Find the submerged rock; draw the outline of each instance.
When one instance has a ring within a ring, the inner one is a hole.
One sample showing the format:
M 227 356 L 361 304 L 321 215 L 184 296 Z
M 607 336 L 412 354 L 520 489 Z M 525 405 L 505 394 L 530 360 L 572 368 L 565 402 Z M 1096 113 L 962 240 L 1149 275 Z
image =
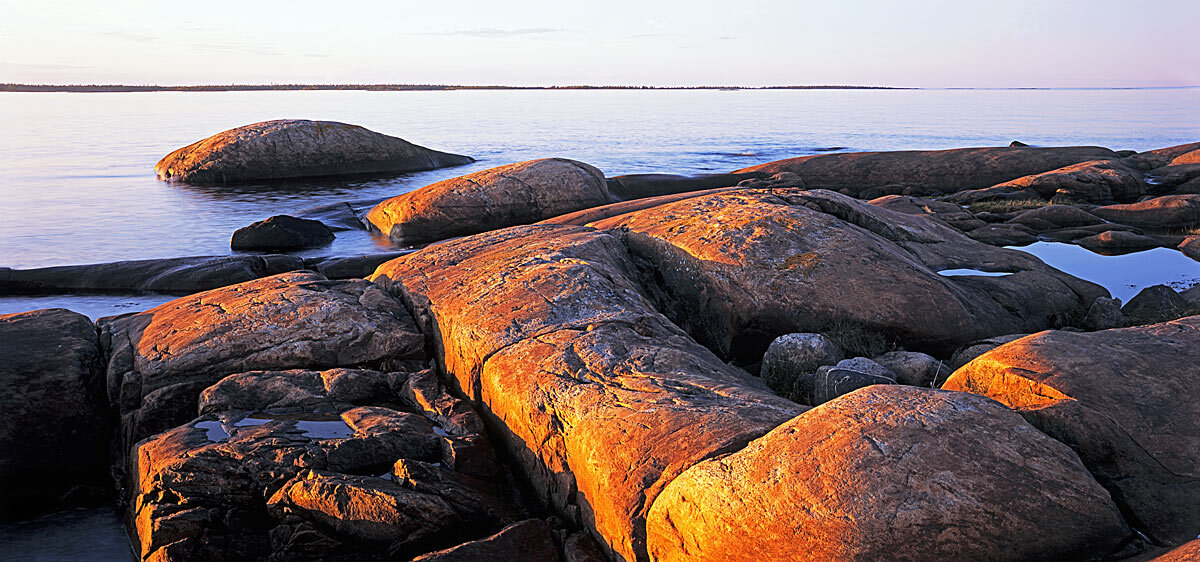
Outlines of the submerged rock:
M 225 131 L 174 151 L 155 164 L 155 171 L 160 179 L 201 185 L 237 183 L 259 180 L 354 174 L 367 174 L 422 171 L 471 163 L 473 158 L 428 149 L 397 138 L 374 132 L 360 126 L 330 121 L 277 120 L 252 124 Z
M 1017 410 L 1036 427 L 1074 449 L 1100 483 L 1110 490 L 1133 526 L 1160 544 L 1178 545 L 1200 534 L 1200 420 L 1200 364 L 1196 360 L 1196 350 L 1200 348 L 1200 315 L 1183 319 L 1149 326 L 1084 333 L 1048 331 L 1017 340 L 978 357 L 954 373 L 942 388 L 987 395 Z
M 374 226 L 398 244 L 412 244 L 483 232 L 515 225 L 530 223 L 586 208 L 612 203 L 603 173 L 589 165 L 568 159 L 550 158 L 507 165 L 439 182 L 381 202 L 368 213 L 367 218 Z
M 334 240 L 334 232 L 320 221 L 293 217 L 288 215 L 276 215 L 237 230 L 231 237 L 231 250 L 294 250 L 315 247 L 330 243 Z
M 1087 161 L 1117 159 L 1117 154 L 1108 149 L 1097 147 L 1067 147 L 1045 148 L 1021 147 L 996 147 L 992 148 L 968 148 L 947 150 L 845 153 L 816 155 L 777 161 L 739 170 L 735 173 L 758 172 L 768 174 L 791 172 L 798 174 L 808 188 L 821 188 L 834 190 L 849 189 L 850 195 L 857 196 L 865 189 L 895 184 L 918 187 L 941 193 L 983 188 L 1032 174 L 1036 174 Z
M 670 482 L 654 502 L 647 524 L 650 559 L 663 561 L 860 560 L 1009 560 L 1097 558 L 1115 550 L 1131 533 L 1106 491 L 1094 480 L 1071 450 L 1041 433 L 997 402 L 965 394 L 892 385 L 864 388 L 806 412 L 732 454 L 700 462 Z
M 0 315 L 0 383 L 5 388 L 0 398 L 0 452 L 0 521 L 26 518 L 82 501 L 98 501 L 107 485 L 107 445 L 110 427 L 108 402 L 104 394 L 102 358 L 95 327 L 87 317 L 62 309 L 47 309 L 21 313 Z

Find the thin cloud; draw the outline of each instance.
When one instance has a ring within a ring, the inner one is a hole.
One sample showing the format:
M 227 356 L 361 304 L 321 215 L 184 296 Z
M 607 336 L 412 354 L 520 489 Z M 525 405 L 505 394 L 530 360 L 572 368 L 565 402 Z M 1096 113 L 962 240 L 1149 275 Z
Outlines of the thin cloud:
M 414 33 L 411 35 L 436 36 L 463 36 L 481 38 L 498 38 L 535 35 L 543 35 L 561 32 L 566 30 L 559 28 L 554 28 L 540 27 L 538 28 L 514 28 L 510 29 L 492 28 L 481 28 L 457 30 L 446 30 L 431 32 L 424 32 Z
M 95 35 L 135 42 L 150 43 L 155 43 L 163 41 L 163 37 L 121 31 L 98 31 Z

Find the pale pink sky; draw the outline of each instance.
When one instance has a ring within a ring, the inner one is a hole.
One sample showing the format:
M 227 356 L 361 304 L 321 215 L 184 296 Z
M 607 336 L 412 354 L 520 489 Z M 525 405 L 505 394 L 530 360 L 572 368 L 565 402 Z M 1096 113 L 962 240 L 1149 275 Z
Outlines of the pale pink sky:
M 406 83 L 552 85 L 587 84 L 718 85 L 850 84 L 931 87 L 1112 87 L 1200 85 L 1200 40 L 1195 39 L 1200 0 L 1129 0 L 877 1 L 604 1 L 344 1 L 210 0 L 204 2 L 0 0 L 0 82 L 176 84 L 229 83 Z

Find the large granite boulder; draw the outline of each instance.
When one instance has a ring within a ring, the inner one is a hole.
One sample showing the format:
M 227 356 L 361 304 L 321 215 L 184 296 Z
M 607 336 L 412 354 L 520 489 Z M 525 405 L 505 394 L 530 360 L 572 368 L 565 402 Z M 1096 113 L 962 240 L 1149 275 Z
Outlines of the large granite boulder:
M 252 124 L 225 131 L 176 150 L 166 156 L 156 164 L 155 171 L 160 179 L 200 185 L 237 183 L 260 180 L 339 175 L 413 172 L 467 164 L 475 161 L 470 157 L 436 151 L 410 143 L 402 139 L 374 132 L 360 126 L 330 121 L 276 120 Z
M 970 189 L 980 189 L 1032 174 L 1036 174 L 1087 161 L 1117 159 L 1118 155 L 1110 150 L 1098 147 L 1068 147 L 1046 148 L 1022 147 L 994 147 L 945 150 L 845 153 L 815 155 L 771 162 L 739 170 L 735 173 L 760 172 L 768 175 L 783 172 L 791 172 L 800 175 L 806 187 L 849 191 L 850 195 L 858 196 L 870 188 L 892 185 L 909 186 L 935 192 L 950 193 Z
M 966 394 L 885 384 L 861 389 L 804 413 L 733 454 L 698 463 L 671 482 L 653 503 L 648 524 L 650 558 L 661 561 L 859 560 L 1046 560 L 1095 559 L 1116 550 L 1131 534 L 1115 504 L 1070 449 L 1043 434 L 997 402 Z
M 1141 228 L 1154 229 L 1171 229 L 1188 227 L 1200 224 L 1200 195 L 1188 194 L 1186 195 L 1169 195 L 1129 204 L 1102 206 L 1091 210 L 1092 214 L 1109 221 Z
M 125 454 L 134 442 L 195 417 L 195 401 L 202 390 L 229 374 L 262 369 L 325 368 L 341 366 L 386 367 L 389 360 L 415 358 L 423 355 L 423 338 L 400 302 L 366 281 L 331 281 L 314 272 L 296 272 L 274 276 L 180 298 L 144 312 L 100 319 L 101 339 L 108 353 L 108 398 L 121 415 L 122 431 L 118 453 Z
M 1036 427 L 1073 448 L 1099 482 L 1109 489 L 1133 526 L 1160 544 L 1181 544 L 1200 534 L 1200 400 L 1196 396 L 1200 383 L 1200 364 L 1196 360 L 1196 350 L 1200 348 L 1200 315 L 1149 326 L 1084 333 L 1049 331 L 1022 338 L 983 354 L 955 372 L 942 388 L 982 394 L 1000 401 L 1021 413 Z
M 64 309 L 48 309 L 0 316 L 0 382 L 5 390 L 0 397 L 0 452 L 0 521 L 23 518 L 54 510 L 75 499 L 94 499 L 95 494 L 79 494 L 86 489 L 104 486 L 108 478 L 106 469 L 109 414 L 104 388 L 102 361 L 95 327 L 87 317 Z
M 982 189 L 965 191 L 956 194 L 950 199 L 962 203 L 1032 197 L 1067 201 L 1093 203 L 1132 202 L 1145 193 L 1148 188 L 1142 174 L 1119 161 L 1107 159 L 1077 163 L 1049 171 L 1025 176 Z
M 1005 333 L 1028 332 L 1053 326 L 1083 313 L 1098 296 L 1108 296 L 1102 288 L 1057 271 L 1025 253 L 987 246 L 937 222 L 888 210 L 824 190 L 738 190 L 689 199 L 593 223 L 624 238 L 634 255 L 645 261 L 657 304 L 673 321 L 722 357 L 750 363 L 757 360 L 776 336 L 797 332 L 829 333 L 831 328 L 846 326 L 895 338 L 909 349 L 950 349 L 972 340 Z M 1012 274 L 997 276 L 946 276 L 937 272 L 961 268 Z
M 324 245 L 334 241 L 335 235 L 331 229 L 318 220 L 297 218 L 289 215 L 277 215 L 236 230 L 231 237 L 230 247 L 234 250 L 259 250 L 282 251 L 304 249 Z
M 805 409 L 771 393 L 758 379 L 721 361 L 656 311 L 638 283 L 638 273 L 623 244 L 613 235 L 582 227 L 531 224 L 438 244 L 382 265 L 370 279 L 403 296 L 422 329 L 431 336 L 440 370 L 482 410 L 499 440 L 555 514 L 588 527 L 612 555 L 627 560 L 645 560 L 645 515 L 659 490 L 675 476 L 703 459 L 737 449 Z
M 0 268 L 0 291 L 14 293 L 90 291 L 138 291 L 172 293 L 188 293 L 207 290 L 304 268 L 304 261 L 300 257 L 285 255 L 206 256 L 124 261 L 83 265 L 58 266 L 29 269 Z
M 335 369 L 319 373 L 303 370 L 234 374 L 204 392 L 200 405 L 206 415 L 142 442 L 132 463 L 133 522 L 136 544 L 144 560 L 381 560 L 427 552 L 485 536 L 522 516 L 506 476 L 498 471 L 488 483 L 465 474 L 447 457 L 448 443 L 469 437 L 487 445 L 479 418 L 466 404 L 448 395 L 431 373 Z M 450 411 L 458 423 L 446 423 Z M 352 405 L 348 401 L 386 406 Z
M 367 213 L 368 221 L 398 244 L 410 244 L 433 241 L 535 222 L 567 213 L 612 202 L 603 173 L 590 165 L 567 159 L 549 158 L 506 165 L 439 182 L 381 202 Z
M 583 209 L 541 221 L 537 224 L 550 224 L 582 226 L 608 218 L 621 215 L 686 199 L 697 197 L 738 189 L 737 187 L 725 187 L 707 190 L 682 192 L 681 193 L 636 199 Z

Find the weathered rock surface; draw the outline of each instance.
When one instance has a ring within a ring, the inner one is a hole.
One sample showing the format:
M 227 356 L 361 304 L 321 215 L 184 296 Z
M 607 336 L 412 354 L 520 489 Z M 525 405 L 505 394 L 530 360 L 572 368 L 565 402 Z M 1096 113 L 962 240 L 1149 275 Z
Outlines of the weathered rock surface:
M 1077 163 L 1053 170 L 1022 177 L 986 188 L 957 193 L 952 199 L 963 203 L 1002 199 L 1024 198 L 1032 196 L 1043 199 L 1093 203 L 1132 202 L 1145 193 L 1147 188 L 1141 173 L 1117 160 L 1106 159 Z
M 813 390 L 813 405 L 819 405 L 863 387 L 881 384 L 896 384 L 896 374 L 879 364 L 866 358 L 857 357 L 838 362 L 836 365 L 819 367 L 814 375 Z
M 1158 323 L 1177 319 L 1185 315 L 1190 307 L 1189 303 L 1171 287 L 1164 285 L 1154 285 L 1143 289 L 1120 309 L 1127 321 L 1138 325 Z
M 106 458 L 109 423 L 108 403 L 104 394 L 102 361 L 95 327 L 87 317 L 62 309 L 47 309 L 21 313 L 0 315 L 0 382 L 5 390 L 0 397 L 0 409 L 3 413 L 0 430 L 0 521 L 23 518 L 54 510 L 73 500 L 96 498 L 78 497 L 87 487 L 103 489 L 107 481 Z
M 1101 147 L 1069 147 L 1047 148 L 1019 147 L 995 147 L 946 150 L 846 153 L 816 155 L 776 161 L 739 170 L 735 173 L 758 172 L 769 174 L 791 172 L 799 175 L 807 187 L 837 190 L 848 189 L 850 195 L 858 196 L 864 189 L 888 185 L 916 186 L 936 192 L 949 193 L 970 189 L 984 188 L 1032 174 L 1036 174 L 1087 161 L 1117 159 L 1116 153 Z
M 990 225 L 972 230 L 967 233 L 968 237 L 979 242 L 994 246 L 1022 246 L 1036 242 L 1039 238 L 1027 228 L 1021 225 L 1007 224 Z
M 1097 299 L 1088 310 L 1080 325 L 1083 329 L 1094 331 L 1123 327 L 1125 323 L 1125 318 L 1121 310 L 1121 303 L 1119 299 L 1101 297 Z
M 506 165 L 439 182 L 384 201 L 372 208 L 366 218 L 378 229 L 399 244 L 419 243 L 478 233 L 510 226 L 531 223 L 582 209 L 613 203 L 602 172 L 584 163 L 560 158 L 549 158 Z
M 1123 162 L 1139 170 L 1146 171 L 1168 165 L 1177 157 L 1196 150 L 1200 150 L 1200 142 L 1179 145 L 1137 153 L 1123 159 Z
M 1077 243 L 1088 250 L 1099 253 L 1112 254 L 1126 253 L 1142 251 L 1164 246 L 1162 242 L 1154 238 L 1132 232 L 1114 230 L 1078 239 Z
M 967 344 L 955 351 L 951 359 L 951 367 L 956 370 L 977 357 L 1002 345 L 1026 336 L 1026 332 L 1017 334 L 1009 334 L 981 339 Z
M 250 372 L 230 376 L 202 393 L 201 409 L 209 414 L 141 443 L 134 464 L 134 531 L 144 560 L 379 560 L 428 552 L 484 536 L 521 517 L 504 473 L 496 473 L 490 484 L 466 476 L 444 458 L 447 441 L 474 437 L 487 447 L 486 438 L 462 427 L 482 428 L 482 423 L 466 404 L 446 394 L 429 371 L 413 373 L 336 369 L 319 373 L 308 371 Z M 458 424 L 448 424 L 433 402 L 459 412 Z M 388 406 L 351 406 L 349 401 Z
M 939 221 L 947 226 L 963 231 L 968 231 L 985 226 L 985 222 L 975 217 L 972 213 L 953 203 L 913 197 L 896 195 L 890 195 L 870 200 L 870 204 L 901 213 L 928 217 Z
M 951 348 L 981 337 L 1046 328 L 1067 315 L 1081 315 L 1104 290 L 1053 269 L 1025 253 L 986 246 L 936 222 L 891 211 L 823 190 L 778 189 L 774 190 L 738 190 L 689 199 L 594 223 L 623 237 L 635 255 L 648 264 L 660 309 L 699 341 L 723 357 L 753 362 L 777 335 L 798 332 L 825 333 L 832 325 L 848 324 L 897 338 L 909 349 Z M 956 268 L 1014 272 L 1005 276 L 942 276 L 936 272 Z
M 1193 260 L 1200 261 L 1200 235 L 1192 235 L 1187 237 L 1178 244 L 1177 249 Z
M 110 359 L 108 365 L 108 398 L 121 415 L 123 436 L 119 453 L 143 438 L 193 418 L 196 397 L 203 389 L 230 374 L 254 370 L 380 365 L 389 360 L 415 358 L 423 355 L 423 339 L 400 302 L 366 281 L 331 281 L 313 272 L 298 272 L 274 276 L 180 298 L 140 313 L 101 319 L 99 324 Z
M 124 261 L 84 265 L 59 266 L 20 270 L 0 267 L 0 291 L 14 293 L 77 291 L 139 291 L 173 293 L 187 293 L 207 290 L 305 268 L 302 258 L 285 255 L 263 255 L 259 256 L 210 256 Z
M 332 230 L 318 220 L 302 219 L 287 215 L 276 215 L 237 230 L 232 234 L 230 246 L 234 250 L 260 250 L 282 251 L 317 247 L 332 242 L 335 236 Z
M 607 179 L 608 190 L 615 199 L 623 201 L 735 186 L 745 179 L 758 179 L 762 174 L 752 173 L 710 174 L 690 176 L 667 174 L 635 174 L 611 177 Z
M 873 361 L 895 374 L 895 381 L 900 384 L 924 387 L 936 387 L 951 374 L 951 369 L 939 360 L 924 353 L 907 351 L 892 351 L 874 358 Z
M 354 256 L 344 256 L 309 258 L 304 258 L 304 268 L 313 270 L 331 279 L 363 278 L 370 274 L 381 264 L 411 252 L 411 250 L 405 250 L 375 254 L 366 254 Z
M 1092 210 L 1092 214 L 1107 220 L 1136 227 L 1155 229 L 1181 228 L 1200 224 L 1200 195 L 1171 195 L 1159 197 L 1136 203 L 1098 207 Z
M 708 190 L 696 191 L 619 202 L 580 210 L 541 221 L 537 224 L 551 224 L 577 226 L 584 226 L 605 219 L 686 199 L 734 190 L 741 188 L 733 187 L 727 187 Z
M 806 333 L 794 333 L 780 336 L 772 341 L 763 357 L 760 376 L 767 385 L 778 394 L 794 399 L 798 398 L 796 384 L 801 375 L 816 373 L 818 367 L 835 364 L 844 358 L 844 352 L 837 343 L 820 334 Z
M 1104 224 L 1103 220 L 1088 212 L 1075 206 L 1055 204 L 1020 212 L 1018 216 L 1011 221 L 1022 225 L 1022 220 L 1029 221 L 1042 221 L 1048 223 L 1055 228 L 1073 228 L 1086 227 Z
M 805 409 L 770 393 L 755 377 L 727 365 L 656 312 L 636 281 L 637 272 L 622 243 L 614 236 L 584 227 L 534 225 L 497 231 L 432 246 L 381 266 L 371 279 L 402 295 L 426 333 L 431 334 L 441 368 L 486 414 L 487 421 L 553 511 L 571 521 L 582 521 L 615 555 L 628 560 L 645 560 L 645 514 L 659 490 L 677 474 L 703 459 L 738 448 Z
M 954 373 L 942 388 L 977 393 L 997 399 L 1025 416 L 1033 425 L 1074 449 L 1095 477 L 1110 490 L 1131 524 L 1160 544 L 1181 544 L 1200 534 L 1200 423 L 1200 402 L 1195 396 L 1200 384 L 1200 364 L 1196 360 L 1196 350 L 1200 348 L 1200 315 L 1149 326 L 1084 333 L 1048 331 L 1017 340 L 981 356 Z
M 371 131 L 360 126 L 328 121 L 277 120 L 251 124 L 222 132 L 172 152 L 156 164 L 155 171 L 160 179 L 195 184 L 225 184 L 260 180 L 337 175 L 412 172 L 466 164 L 475 161 L 470 157 L 431 150 L 400 139 Z
M 476 562 L 480 561 L 503 562 L 557 562 L 560 558 L 548 525 L 542 519 L 530 519 L 512 524 L 494 535 L 444 550 L 423 555 L 415 558 L 413 562 Z
M 1072 450 L 1041 433 L 998 403 L 964 394 L 894 385 L 864 388 L 802 414 L 734 454 L 701 462 L 671 482 L 652 505 L 648 527 L 650 556 L 658 561 L 815 560 L 1045 560 L 1098 557 L 1115 550 L 1130 533 L 1108 493 L 1090 476 Z

